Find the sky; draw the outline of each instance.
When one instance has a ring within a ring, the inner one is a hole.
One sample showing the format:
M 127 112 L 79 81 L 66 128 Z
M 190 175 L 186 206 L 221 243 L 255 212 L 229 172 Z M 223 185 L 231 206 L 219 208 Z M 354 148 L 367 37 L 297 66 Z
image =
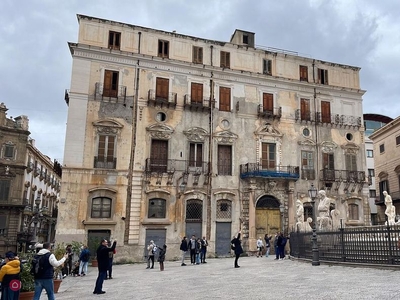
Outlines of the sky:
M 27 115 L 29 119 L 29 129 L 38 149 L 45 155 L 62 162 L 68 108 L 64 100 L 64 91 L 70 87 L 72 59 L 66 42 L 77 42 L 78 30 L 77 14 L 85 15 L 168 31 L 220 41 L 229 41 L 235 29 L 255 32 L 256 45 L 295 51 L 300 55 L 331 62 L 360 67 L 361 88 L 367 91 L 363 97 L 363 112 L 381 114 L 394 118 L 400 115 L 400 10 L 400 1 L 396 0 L 191 0 L 70 0 L 63 1 L 50 0 L 0 0 L 0 68 L 1 72 L 0 89 L 0 102 L 4 102 L 8 109 L 7 117 Z

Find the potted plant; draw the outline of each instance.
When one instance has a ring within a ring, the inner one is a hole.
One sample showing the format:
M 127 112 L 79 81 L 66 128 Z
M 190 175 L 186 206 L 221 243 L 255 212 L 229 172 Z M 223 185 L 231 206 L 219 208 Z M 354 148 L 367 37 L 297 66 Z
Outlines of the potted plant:
M 55 267 L 54 270 L 54 274 L 53 278 L 54 284 L 54 292 L 57 294 L 62 281 L 62 270 L 64 266 L 64 264 L 63 264 L 58 267 Z M 59 243 L 53 250 L 53 254 L 54 254 L 56 259 L 59 260 L 63 258 L 65 253 L 65 250 L 64 243 Z
M 34 252 L 29 252 L 25 253 L 21 253 L 17 256 L 25 263 L 21 263 L 20 278 L 21 283 L 21 287 L 19 299 L 33 299 L 35 286 L 34 280 L 34 276 L 31 273 L 32 260 L 35 254 Z
M 91 237 L 90 239 L 89 237 L 88 245 L 91 256 L 92 262 L 91 260 L 92 266 L 93 267 L 97 267 L 98 265 L 96 254 L 97 249 L 99 246 L 102 239 L 101 237 Z

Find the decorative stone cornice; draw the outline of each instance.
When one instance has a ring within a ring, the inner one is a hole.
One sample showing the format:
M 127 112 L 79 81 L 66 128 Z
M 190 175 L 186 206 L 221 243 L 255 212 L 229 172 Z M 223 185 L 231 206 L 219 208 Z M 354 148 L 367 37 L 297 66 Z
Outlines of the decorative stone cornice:
M 193 127 L 183 132 L 186 136 L 188 140 L 188 141 L 195 142 L 202 142 L 206 139 L 205 138 L 209 136 L 208 132 L 204 129 L 199 127 Z
M 153 124 L 147 127 L 146 128 L 152 138 L 170 139 L 172 134 L 174 133 L 174 129 L 171 127 L 167 125 L 163 124 L 160 124 L 156 123 L 158 124 Z
M 104 119 L 106 120 L 101 120 L 95 121 L 92 123 L 95 128 L 96 128 L 98 133 L 109 134 L 118 134 L 121 129 L 122 127 L 123 129 L 123 125 L 116 121 L 112 119 Z
M 218 132 L 213 134 L 213 136 L 216 140 L 218 144 L 226 144 L 231 145 L 235 142 L 238 137 L 239 136 L 229 131 L 221 131 L 223 132 Z
M 345 152 L 345 154 L 350 154 L 357 155 L 358 151 L 359 151 L 360 147 L 354 143 L 348 143 L 346 144 L 341 146 L 341 147 Z
M 255 131 L 255 135 L 259 137 L 264 136 L 282 137 L 283 135 L 278 129 L 274 128 L 274 126 L 273 125 L 269 123 L 265 123 L 265 124 L 261 126 Z
M 335 143 L 330 141 L 324 141 L 320 144 L 321 148 L 321 151 L 324 153 L 334 153 L 335 149 L 339 146 Z

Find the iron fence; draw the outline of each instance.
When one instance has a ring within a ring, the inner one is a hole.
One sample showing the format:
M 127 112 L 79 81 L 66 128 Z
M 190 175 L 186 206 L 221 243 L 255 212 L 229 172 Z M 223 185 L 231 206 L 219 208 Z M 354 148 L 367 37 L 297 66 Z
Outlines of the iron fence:
M 400 251 L 398 244 L 400 229 L 399 225 L 390 226 L 382 225 L 377 226 L 342 228 L 336 231 L 320 231 L 317 233 L 319 253 L 319 257 L 321 261 L 329 261 L 376 264 L 381 264 L 400 265 Z M 290 255 L 299 258 L 312 259 L 312 232 L 292 232 L 290 235 Z

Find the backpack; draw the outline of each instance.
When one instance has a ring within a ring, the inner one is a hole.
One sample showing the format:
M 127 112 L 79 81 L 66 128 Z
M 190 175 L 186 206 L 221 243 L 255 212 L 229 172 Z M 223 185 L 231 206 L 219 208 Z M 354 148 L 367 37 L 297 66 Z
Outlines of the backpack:
M 30 273 L 36 277 L 41 277 L 39 276 L 43 275 L 45 269 L 44 268 L 46 259 L 48 260 L 51 254 L 49 251 L 48 253 L 47 253 L 43 255 L 35 255 L 33 259 L 32 260 L 32 264 L 31 268 Z
M 156 245 L 154 245 L 152 251 L 153 255 L 154 254 L 156 253 L 158 249 Z
M 82 259 L 82 261 L 86 262 L 89 261 L 90 257 L 90 253 L 87 251 L 83 254 Z

